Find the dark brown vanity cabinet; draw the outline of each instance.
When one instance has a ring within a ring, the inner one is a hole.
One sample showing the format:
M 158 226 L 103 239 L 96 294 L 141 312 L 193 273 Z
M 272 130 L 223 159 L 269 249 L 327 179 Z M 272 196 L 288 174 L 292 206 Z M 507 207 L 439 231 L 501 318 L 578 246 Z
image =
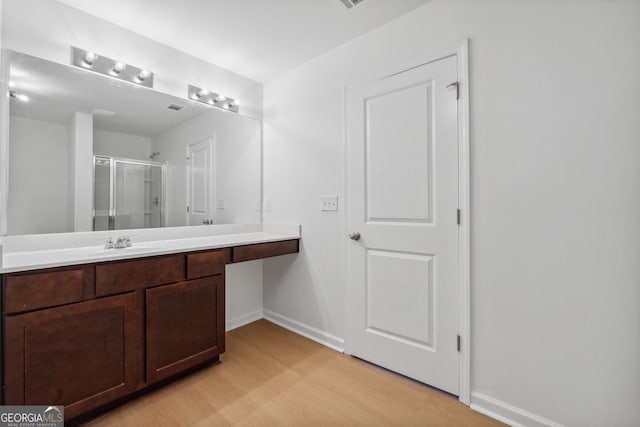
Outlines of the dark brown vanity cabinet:
M 172 376 L 180 372 L 208 361 L 215 361 L 225 350 L 225 286 L 224 275 L 225 259 L 223 251 L 210 251 L 202 253 L 187 254 L 187 277 L 194 279 L 173 284 L 146 289 L 145 294 L 146 316 L 146 373 L 148 382 L 155 382 Z
M 5 405 L 18 405 L 65 404 L 65 417 L 71 418 L 83 412 L 95 408 L 134 391 L 136 376 L 136 326 L 135 321 L 136 303 L 134 293 L 115 296 L 87 301 L 5 317 Z
M 95 300 L 94 283 L 94 266 L 88 265 L 12 274 L 3 276 L 3 338 L 4 405 L 65 404 L 65 416 L 70 418 L 86 411 L 100 406 L 135 390 L 137 371 L 136 362 L 137 336 L 136 313 L 138 309 L 133 292 Z
M 65 418 L 70 419 L 199 365 L 217 361 L 224 348 L 224 277 L 225 257 L 223 251 L 208 251 L 194 254 L 177 254 L 33 272 L 4 275 L 4 405 L 37 405 L 60 404 L 65 405 Z
M 146 289 L 146 325 L 147 329 L 146 352 L 146 369 L 147 381 L 152 383 L 172 376 L 191 367 L 216 359 L 224 350 L 224 282 L 222 276 L 198 279 L 154 288 Z
M 2 403 L 6 405 L 65 405 L 65 419 L 72 419 L 193 368 L 216 362 L 225 350 L 225 264 L 242 260 L 298 252 L 297 240 L 252 250 L 249 246 L 240 246 L 241 259 L 234 252 L 235 248 L 226 248 L 6 274 L 2 276 L 3 363 L 2 368 L 4 391 Z

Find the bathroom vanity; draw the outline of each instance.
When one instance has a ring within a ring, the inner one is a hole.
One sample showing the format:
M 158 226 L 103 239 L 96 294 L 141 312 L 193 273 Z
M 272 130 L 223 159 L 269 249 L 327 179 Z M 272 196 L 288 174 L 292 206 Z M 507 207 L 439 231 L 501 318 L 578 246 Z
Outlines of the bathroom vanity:
M 5 252 L 2 272 L 3 370 L 3 405 L 60 404 L 65 405 L 65 419 L 70 420 L 202 366 L 218 362 L 220 354 L 225 351 L 225 265 L 298 252 L 300 234 L 281 232 L 240 232 L 141 242 L 131 248 L 106 250 L 96 247 Z M 9 241 L 9 246 L 26 245 Z

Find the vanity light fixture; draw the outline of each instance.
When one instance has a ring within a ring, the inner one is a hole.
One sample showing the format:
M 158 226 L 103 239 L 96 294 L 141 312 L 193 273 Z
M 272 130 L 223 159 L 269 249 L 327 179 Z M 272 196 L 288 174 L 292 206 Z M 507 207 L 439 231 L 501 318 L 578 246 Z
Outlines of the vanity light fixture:
M 71 46 L 71 63 L 76 66 L 115 78 L 151 88 L 153 87 L 153 80 L 154 74 L 148 70 L 136 67 L 132 65 L 97 54 L 94 52 Z
M 216 93 L 204 88 L 200 88 L 192 85 L 188 85 L 188 98 L 195 101 L 219 108 L 238 113 L 239 111 L 239 101 L 218 93 Z

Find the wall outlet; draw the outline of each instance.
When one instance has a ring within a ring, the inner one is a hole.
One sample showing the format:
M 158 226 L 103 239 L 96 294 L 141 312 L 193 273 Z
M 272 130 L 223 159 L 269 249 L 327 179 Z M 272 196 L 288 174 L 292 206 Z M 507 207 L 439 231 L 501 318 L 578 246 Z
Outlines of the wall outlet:
M 266 199 L 265 202 L 265 212 L 271 212 L 272 207 L 272 203 L 271 199 Z
M 321 210 L 324 211 L 338 211 L 338 196 L 336 195 L 326 195 L 321 197 Z

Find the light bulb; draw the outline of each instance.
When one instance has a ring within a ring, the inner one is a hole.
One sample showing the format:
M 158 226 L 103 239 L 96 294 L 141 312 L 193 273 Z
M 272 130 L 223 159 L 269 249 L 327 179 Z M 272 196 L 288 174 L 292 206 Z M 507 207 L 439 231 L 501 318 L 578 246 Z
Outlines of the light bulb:
M 98 56 L 97 54 L 91 51 L 87 51 L 84 56 L 84 58 L 83 60 L 86 65 L 90 66 L 97 60 Z
M 143 69 L 137 74 L 137 78 L 139 81 L 143 81 L 151 75 L 151 72 L 145 69 Z
M 216 97 L 216 102 L 222 102 L 226 100 L 227 98 L 227 97 L 221 94 L 218 94 Z
M 126 69 L 127 65 L 125 63 L 118 61 L 114 64 L 112 71 L 112 74 L 116 74 L 115 75 L 119 74 Z
M 21 101 L 23 102 L 27 102 L 29 101 L 29 97 L 27 95 L 21 94 L 16 94 L 16 98 Z
M 197 94 L 198 97 L 200 98 L 208 96 L 210 93 L 210 91 L 206 89 L 200 89 Z

